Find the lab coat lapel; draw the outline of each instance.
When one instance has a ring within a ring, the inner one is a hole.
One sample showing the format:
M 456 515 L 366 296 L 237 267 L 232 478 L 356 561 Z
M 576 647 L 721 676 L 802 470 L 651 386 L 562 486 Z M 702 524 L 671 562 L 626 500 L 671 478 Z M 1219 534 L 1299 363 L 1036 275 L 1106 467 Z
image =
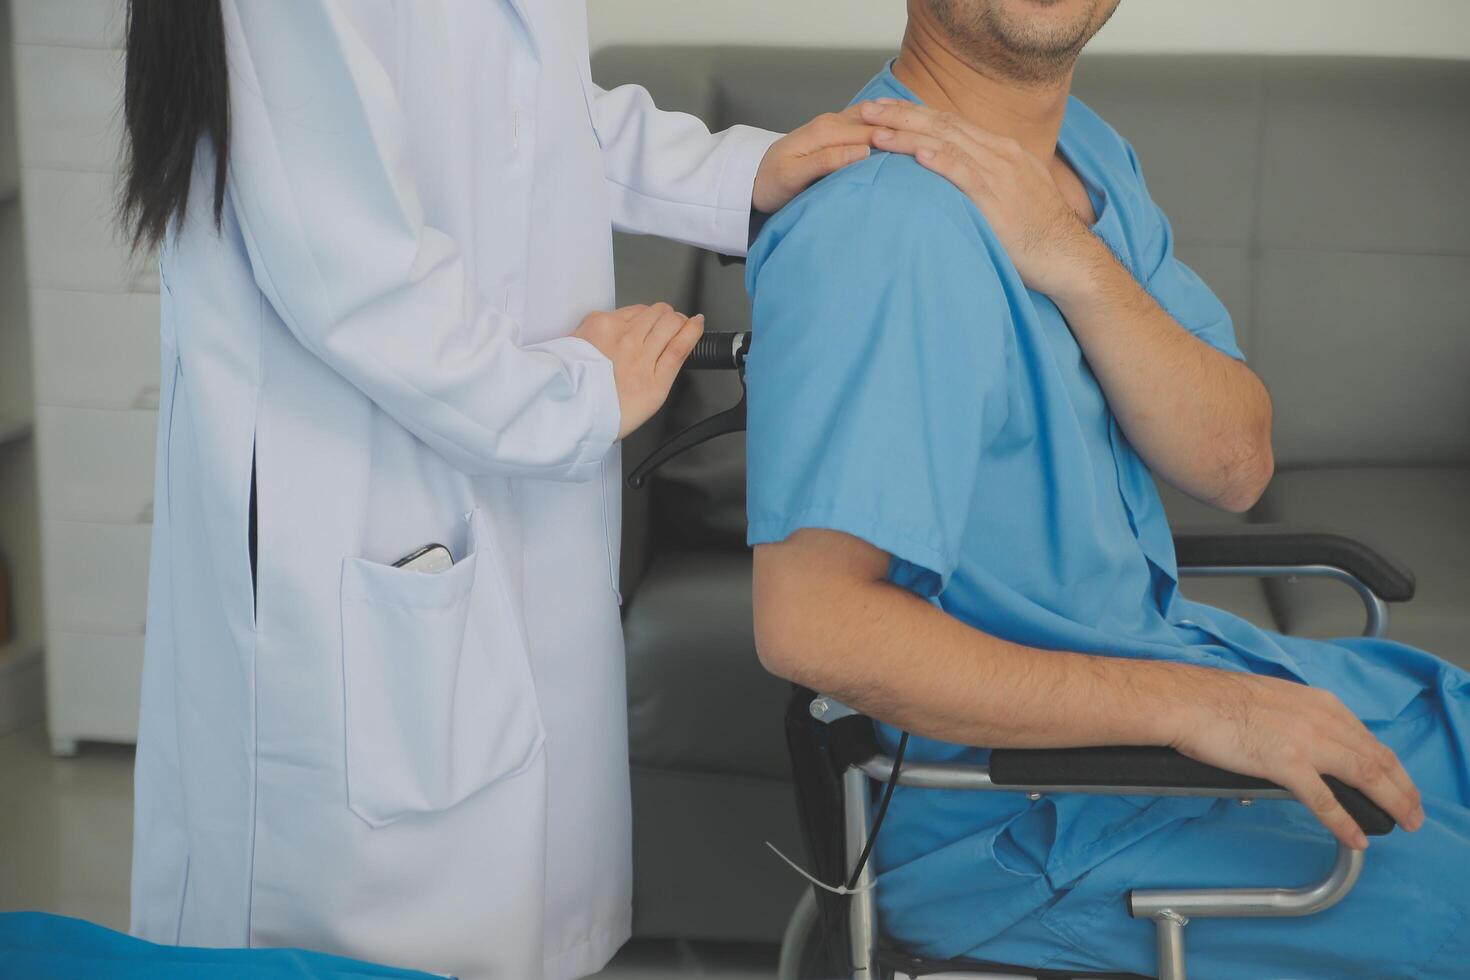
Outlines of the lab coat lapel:
M 514 12 L 522 24 L 528 43 L 528 47 L 533 55 L 539 59 L 541 53 L 536 34 L 535 26 L 526 8 L 526 0 L 503 0 Z

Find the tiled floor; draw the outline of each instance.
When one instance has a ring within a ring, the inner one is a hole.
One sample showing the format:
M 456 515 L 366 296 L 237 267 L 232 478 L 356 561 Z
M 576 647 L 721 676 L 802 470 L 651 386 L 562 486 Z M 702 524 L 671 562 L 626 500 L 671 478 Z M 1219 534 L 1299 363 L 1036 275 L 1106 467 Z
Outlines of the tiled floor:
M 75 759 L 52 758 L 43 729 L 33 728 L 0 739 L 0 833 L 0 910 L 38 909 L 87 919 L 115 929 L 127 929 L 132 790 L 131 783 L 132 751 L 112 746 L 90 745 Z
M 83 918 L 119 930 L 127 929 L 132 790 L 131 784 L 132 750 L 88 743 L 75 759 L 51 757 L 43 729 L 31 728 L 0 739 L 0 910 L 37 909 Z M 776 975 L 777 950 L 771 946 L 636 939 L 627 945 L 597 980 L 673 980 L 685 978 L 715 978 L 719 980 L 765 980 Z

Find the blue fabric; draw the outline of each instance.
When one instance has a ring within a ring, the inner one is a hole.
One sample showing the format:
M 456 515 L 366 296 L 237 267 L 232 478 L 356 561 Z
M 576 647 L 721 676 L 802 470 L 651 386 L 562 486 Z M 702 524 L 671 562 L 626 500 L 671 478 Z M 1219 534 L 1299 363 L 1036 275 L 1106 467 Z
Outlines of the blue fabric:
M 0 913 L 0 977 L 22 980 L 162 980 L 198 980 L 358 980 L 362 978 L 396 978 L 400 980 L 430 980 L 431 974 L 379 966 L 324 954 L 291 949 L 205 949 L 156 945 L 77 919 L 35 912 Z
M 1466 816 L 1467 675 L 1425 654 L 1390 642 L 1355 640 L 1329 644 L 1282 637 L 1180 595 L 1172 537 L 1150 473 L 1116 424 L 1067 324 L 1048 297 L 1027 290 L 983 217 L 957 189 L 906 157 L 879 153 L 816 184 L 768 222 L 750 252 L 747 273 L 754 311 L 754 341 L 749 360 L 748 516 L 750 544 L 779 541 L 801 528 L 830 528 L 860 537 L 893 555 L 889 576 L 975 628 L 1028 646 L 1181 662 L 1287 678 L 1331 689 L 1398 749 L 1411 748 L 1428 799 L 1429 829 L 1376 842 L 1366 883 L 1379 880 L 1385 895 L 1436 895 L 1396 910 L 1355 896 L 1330 918 L 1268 923 L 1223 921 L 1189 927 L 1220 941 L 1192 952 L 1197 976 L 1226 975 L 1232 944 L 1261 942 L 1272 952 L 1272 976 L 1384 976 L 1383 963 L 1429 962 L 1463 927 L 1470 868 L 1470 822 Z M 1024 796 L 898 789 L 876 849 L 883 928 L 915 952 L 942 958 L 967 954 L 1039 965 L 1065 948 L 1068 966 L 1149 972 L 1153 953 L 1146 926 L 1127 920 L 1121 896 L 1128 887 L 1165 883 L 1298 884 L 1322 872 L 1331 852 L 1326 834 L 1295 804 L 1238 809 L 1207 800 L 1061 796 L 1030 803 Z M 1241 358 L 1227 310 L 1176 256 L 1169 224 L 1149 196 L 1134 152 L 1106 123 L 1074 99 L 1060 131 L 1059 150 L 1086 184 L 1099 216 L 1094 230 L 1179 324 L 1231 357 Z M 913 760 L 984 762 L 986 751 L 915 738 L 908 749 Z M 917 100 L 885 69 L 859 95 Z M 1414 929 L 1362 928 L 1404 919 L 1410 907 Z M 1342 955 L 1328 964 L 1319 956 L 1325 943 Z M 897 733 L 880 725 L 879 736 L 892 747 Z M 1245 839 L 1261 845 L 1243 858 Z

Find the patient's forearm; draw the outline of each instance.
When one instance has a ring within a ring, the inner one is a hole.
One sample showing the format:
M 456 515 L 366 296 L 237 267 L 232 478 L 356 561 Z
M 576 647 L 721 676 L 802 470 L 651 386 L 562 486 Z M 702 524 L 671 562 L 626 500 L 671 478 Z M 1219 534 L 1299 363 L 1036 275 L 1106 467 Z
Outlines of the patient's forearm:
M 1087 274 L 1076 276 L 1077 287 L 1053 297 L 1062 310 L 1123 431 L 1150 467 L 1172 484 L 1202 500 L 1230 510 L 1243 510 L 1254 504 L 1271 476 L 1271 402 L 1264 386 L 1249 368 L 1190 334 L 1163 310 L 1101 243 L 1095 243 Z
M 1042 650 L 1011 643 L 972 628 L 911 593 L 883 579 L 888 557 L 863 543 L 834 532 L 802 531 L 786 542 L 756 548 L 755 597 L 757 644 L 763 662 L 772 672 L 831 695 L 877 719 L 924 736 L 955 743 L 992 747 L 1057 747 L 1170 744 L 1178 730 L 1172 709 L 1195 667 Z M 815 547 L 823 548 L 823 557 L 812 562 Z M 839 565 L 835 572 L 825 563 L 834 556 Z
M 1365 848 L 1366 838 L 1321 777 L 1331 774 L 1366 792 L 1408 830 L 1418 829 L 1424 818 L 1417 789 L 1397 759 L 1334 695 L 1286 680 L 1187 665 L 1046 651 L 1009 643 L 971 628 L 885 579 L 890 556 L 864 541 L 835 531 L 808 529 L 756 549 L 755 601 L 757 642 L 763 663 L 774 672 L 839 698 L 874 718 L 942 741 L 986 747 L 1044 748 L 1101 745 L 1168 745 L 1199 761 L 1284 785 L 1348 846 Z

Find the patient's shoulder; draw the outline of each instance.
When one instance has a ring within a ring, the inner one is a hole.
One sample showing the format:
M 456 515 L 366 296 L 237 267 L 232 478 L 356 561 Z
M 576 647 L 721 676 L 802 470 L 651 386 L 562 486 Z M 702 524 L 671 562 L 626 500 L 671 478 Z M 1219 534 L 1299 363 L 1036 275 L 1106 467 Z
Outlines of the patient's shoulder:
M 907 155 L 878 152 L 819 181 L 768 220 L 749 254 L 752 289 L 762 264 L 783 252 L 782 245 L 794 237 L 838 256 L 856 251 L 859 243 L 883 243 L 883 250 L 860 249 L 865 256 L 881 255 L 891 260 L 902 255 L 916 260 L 929 255 L 951 263 L 962 256 L 972 269 L 996 265 L 1001 252 L 983 216 L 963 192 Z
M 979 213 L 967 196 L 946 179 L 926 169 L 910 156 L 876 151 L 866 159 L 845 168 L 820 181 L 793 202 L 789 208 L 793 221 L 808 213 L 826 214 L 835 209 L 848 209 L 859 203 L 892 225 L 920 225 L 942 217 L 957 227 L 970 228 Z

